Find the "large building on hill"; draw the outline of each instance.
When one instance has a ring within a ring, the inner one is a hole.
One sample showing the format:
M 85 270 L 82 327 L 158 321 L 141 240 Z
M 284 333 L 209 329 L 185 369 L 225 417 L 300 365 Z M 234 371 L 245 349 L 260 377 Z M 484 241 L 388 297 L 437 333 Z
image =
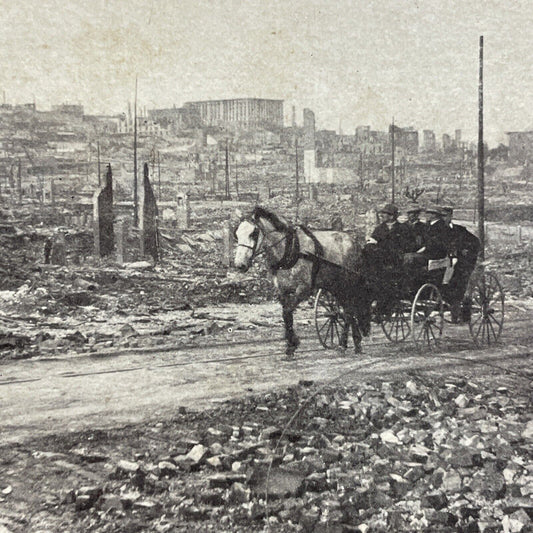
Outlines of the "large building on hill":
M 267 127 L 282 128 L 284 124 L 283 113 L 283 100 L 264 99 L 256 98 L 241 98 L 239 99 L 216 100 L 189 102 L 184 104 L 184 108 L 193 108 L 197 110 L 202 121 L 205 126 L 240 126 L 246 128 Z
M 509 138 L 509 161 L 514 165 L 526 164 L 526 161 L 533 162 L 533 130 L 529 131 L 517 132 L 506 132 Z

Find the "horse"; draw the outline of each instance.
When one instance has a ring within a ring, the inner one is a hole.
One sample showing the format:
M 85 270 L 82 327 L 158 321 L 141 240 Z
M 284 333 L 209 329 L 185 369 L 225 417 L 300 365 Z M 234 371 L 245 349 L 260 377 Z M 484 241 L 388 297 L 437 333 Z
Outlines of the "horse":
M 346 233 L 339 231 L 320 230 L 311 232 L 308 228 L 302 225 L 294 226 L 272 211 L 261 206 L 256 206 L 250 215 L 242 218 L 234 233 L 236 243 L 234 266 L 242 272 L 248 271 L 254 259 L 263 252 L 281 305 L 285 330 L 286 352 L 287 357 L 293 356 L 300 343 L 299 339 L 294 330 L 294 312 L 300 303 L 310 298 L 316 289 L 324 288 L 333 294 L 344 311 L 345 324 L 340 341 L 342 349 L 347 347 L 348 331 L 351 327 L 355 353 L 361 352 L 362 335 L 367 336 L 370 331 L 371 303 L 372 299 L 363 276 L 358 272 L 361 262 L 361 246 Z

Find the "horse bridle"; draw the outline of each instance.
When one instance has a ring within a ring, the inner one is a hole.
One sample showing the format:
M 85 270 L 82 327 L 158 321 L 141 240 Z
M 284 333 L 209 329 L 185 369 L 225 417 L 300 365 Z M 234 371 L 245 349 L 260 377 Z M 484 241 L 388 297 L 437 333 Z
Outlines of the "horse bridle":
M 237 243 L 237 247 L 239 246 L 247 248 L 252 250 L 252 255 L 251 259 L 255 258 L 264 252 L 264 247 L 261 251 L 257 252 L 257 250 L 259 243 L 259 233 L 263 233 L 263 239 L 261 242 L 262 245 L 265 237 L 272 233 L 274 233 L 278 230 L 273 230 L 267 233 L 257 222 L 253 221 L 249 221 L 255 226 L 254 232 L 253 233 L 257 232 L 257 236 L 255 239 L 254 247 L 243 243 Z M 283 237 L 268 247 L 268 248 L 272 249 L 288 237 L 284 233 Z

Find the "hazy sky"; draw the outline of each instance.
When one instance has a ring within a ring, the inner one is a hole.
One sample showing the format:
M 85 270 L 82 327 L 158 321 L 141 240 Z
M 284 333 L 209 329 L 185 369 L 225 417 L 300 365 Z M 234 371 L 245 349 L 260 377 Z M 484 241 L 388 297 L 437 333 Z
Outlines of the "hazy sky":
M 456 127 L 463 129 L 463 137 L 477 138 L 478 43 L 482 33 L 485 40 L 485 135 L 491 144 L 504 139 L 503 131 L 533 128 L 533 0 L 482 1 L 422 0 L 283 0 L 219 1 L 202 0 L 3 0 L 0 15 L 3 30 L 0 36 L 0 87 L 9 103 L 36 102 L 39 109 L 48 109 L 52 103 L 82 103 L 88 113 L 116 113 L 124 111 L 134 96 L 135 74 L 139 80 L 139 105 L 150 108 L 182 105 L 184 101 L 249 96 L 284 99 L 286 117 L 295 103 L 299 122 L 303 106 L 316 112 L 317 127 L 338 129 L 341 116 L 343 132 L 351 134 L 358 123 L 385 130 L 393 115 L 398 125 L 453 133 Z

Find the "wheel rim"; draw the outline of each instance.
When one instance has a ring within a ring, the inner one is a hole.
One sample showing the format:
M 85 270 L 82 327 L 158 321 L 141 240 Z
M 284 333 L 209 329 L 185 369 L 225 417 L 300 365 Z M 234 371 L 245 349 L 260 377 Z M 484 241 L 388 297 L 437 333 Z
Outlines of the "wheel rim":
M 413 301 L 411 312 L 411 332 L 414 343 L 417 348 L 426 348 L 433 349 L 439 345 L 443 329 L 443 301 L 440 292 L 437 287 L 431 284 L 424 284 L 418 291 Z
M 478 346 L 489 346 L 497 342 L 502 332 L 504 320 L 504 295 L 503 290 L 496 276 L 490 273 L 484 273 L 475 279 L 470 288 L 469 293 L 469 297 L 472 306 L 471 315 L 471 319 L 469 323 L 470 334 Z
M 342 337 L 345 327 L 345 321 L 342 309 L 338 304 L 334 296 L 324 289 L 320 289 L 316 295 L 314 308 L 315 312 L 315 325 L 318 337 L 320 342 L 325 348 L 330 349 L 335 348 L 342 345 Z
M 405 340 L 411 334 L 411 327 L 409 317 L 409 311 L 403 302 L 399 302 L 394 305 L 390 316 L 380 315 L 380 324 L 385 335 L 388 340 L 394 343 L 399 343 Z

